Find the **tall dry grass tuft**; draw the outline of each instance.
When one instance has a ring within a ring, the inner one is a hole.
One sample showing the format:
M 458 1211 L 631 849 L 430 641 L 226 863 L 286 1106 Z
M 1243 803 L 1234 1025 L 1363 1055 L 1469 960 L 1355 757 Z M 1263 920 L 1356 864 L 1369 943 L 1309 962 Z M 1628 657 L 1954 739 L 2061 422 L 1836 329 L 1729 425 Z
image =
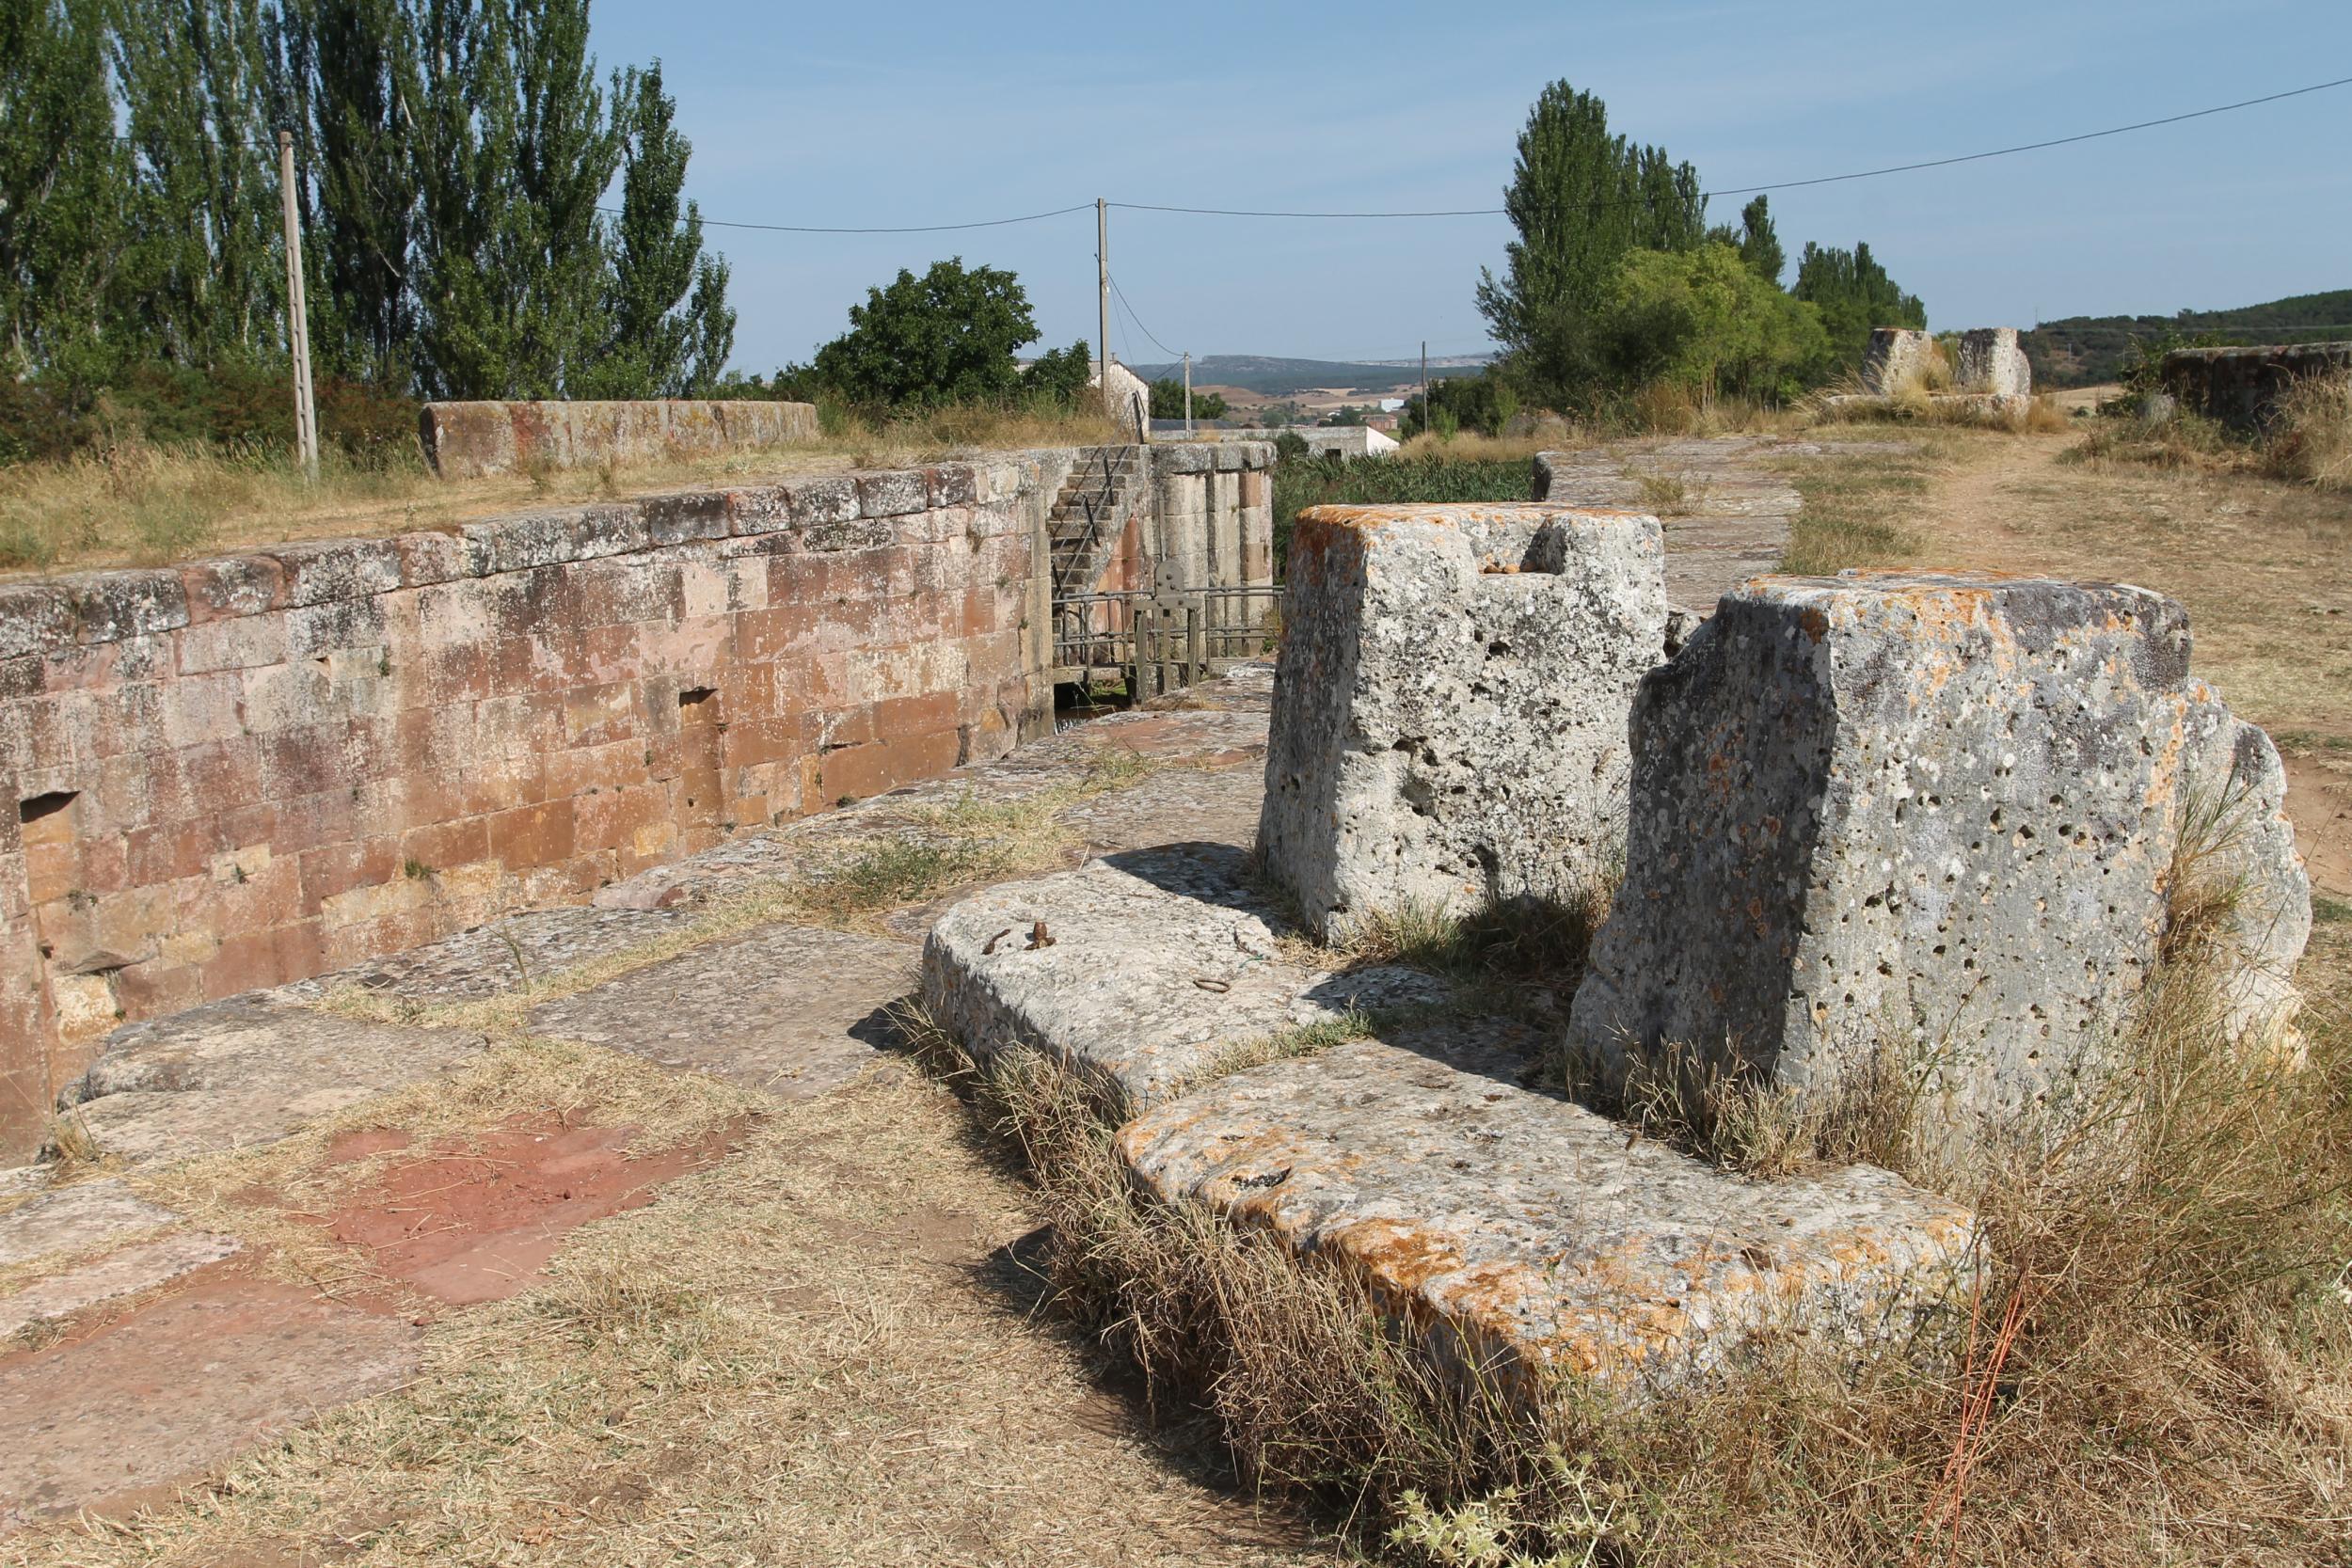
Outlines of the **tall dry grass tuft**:
M 2263 454 L 2264 467 L 2277 477 L 2300 481 L 2324 489 L 2352 489 L 2352 374 L 2298 377 L 2281 397 Z

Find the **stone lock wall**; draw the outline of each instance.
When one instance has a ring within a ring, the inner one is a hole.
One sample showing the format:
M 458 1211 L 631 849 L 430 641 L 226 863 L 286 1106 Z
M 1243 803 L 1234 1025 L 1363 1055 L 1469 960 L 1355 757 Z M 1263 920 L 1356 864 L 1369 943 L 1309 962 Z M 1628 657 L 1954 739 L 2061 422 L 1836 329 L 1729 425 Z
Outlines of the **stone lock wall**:
M 2167 354 L 2160 368 L 2164 384 L 2182 405 L 2244 433 L 2266 429 L 2284 392 L 2296 379 L 2352 373 L 2352 342 L 2323 342 L 2265 347 L 2182 349 Z
M 811 441 L 819 434 L 815 408 L 809 404 L 763 401 L 645 400 L 562 402 L 498 401 L 426 404 L 420 414 L 420 436 L 425 457 L 443 479 L 476 478 L 544 468 L 565 469 L 703 456 L 724 451 L 753 451 Z
M 726 835 L 1004 752 L 1052 722 L 1045 513 L 1073 457 L 1066 451 L 679 495 L 540 514 L 394 538 L 309 543 L 191 565 L 0 586 L 0 1153 L 27 1152 L 54 1098 L 117 1022 L 304 976 L 437 938 L 519 905 L 565 899 Z

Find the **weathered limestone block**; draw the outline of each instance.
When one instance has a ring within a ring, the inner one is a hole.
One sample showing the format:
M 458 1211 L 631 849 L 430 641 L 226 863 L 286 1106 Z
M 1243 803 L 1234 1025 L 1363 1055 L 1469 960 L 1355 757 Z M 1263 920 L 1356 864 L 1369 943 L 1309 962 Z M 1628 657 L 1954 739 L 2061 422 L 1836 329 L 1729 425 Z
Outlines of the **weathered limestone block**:
M 1151 1111 L 1120 1131 L 1117 1148 L 1143 1188 L 1168 1203 L 1200 1203 L 1232 1220 L 1264 1226 L 1297 1251 L 1357 1264 L 1400 1318 L 1484 1364 L 1497 1354 L 1528 1371 L 1582 1379 L 1618 1395 L 1649 1393 L 1724 1367 L 1759 1332 L 1797 1332 L 1847 1347 L 1902 1341 L 1966 1291 L 1976 1227 L 1969 1212 L 1872 1167 L 1855 1166 L 1820 1179 L 1757 1182 L 1718 1170 L 1563 1100 L 1516 1086 L 1514 1057 L 1486 1049 L 1479 1029 L 1454 1026 L 1360 1041 L 1240 1072 Z
M 1376 911 L 1415 902 L 1465 911 L 1489 900 L 1573 898 L 1617 862 L 1624 833 L 1628 714 L 1637 682 L 1662 656 L 1666 613 L 1660 524 L 1648 515 L 1560 506 L 1474 504 L 1312 509 L 1301 515 L 1294 538 L 1259 847 L 1266 869 L 1295 896 L 1309 927 L 1328 940 Z
M 953 906 L 932 927 L 923 949 L 923 997 L 932 1018 L 981 1061 L 1022 1044 L 1055 1056 L 1136 1107 L 1152 1104 L 1218 1069 L 1235 1048 L 1343 1017 L 1352 1009 L 1434 1004 L 1450 997 L 1449 987 L 1419 972 L 1383 965 L 1337 974 L 1285 958 L 1275 901 L 1248 884 L 1244 852 L 1225 845 L 1182 844 L 1110 855 L 1070 871 L 987 889 Z M 1034 942 L 1041 922 L 1046 943 Z
M 1760 578 L 1730 593 L 1677 659 L 1645 678 L 1634 709 L 1632 805 L 1625 882 L 1571 1011 L 1571 1042 L 1619 1080 L 1635 1062 L 1680 1052 L 1698 1069 L 1753 1075 L 1823 1108 L 1893 1068 L 1920 1077 L 1930 1121 L 1963 1137 L 2078 1112 L 2091 1100 L 2159 949 L 2176 857 L 2208 847 L 2194 874 L 2238 884 L 2232 992 L 2242 1027 L 2280 1027 L 2294 1001 L 2286 977 L 2310 928 L 2310 890 L 2281 810 L 2284 777 L 2271 743 L 2189 675 L 2186 615 L 2175 601 L 2129 586 L 1923 574 L 1851 574 L 1836 578 Z
M 1864 392 L 1878 396 L 1890 396 L 1908 390 L 1924 390 L 1927 370 L 1934 353 L 1933 335 L 1922 330 L 1889 327 L 1874 327 L 1861 372 Z
M 2031 369 L 2014 326 L 1971 329 L 1962 335 L 1955 375 L 1955 388 L 1962 393 L 1982 393 L 2001 397 L 2026 397 L 2031 393 Z

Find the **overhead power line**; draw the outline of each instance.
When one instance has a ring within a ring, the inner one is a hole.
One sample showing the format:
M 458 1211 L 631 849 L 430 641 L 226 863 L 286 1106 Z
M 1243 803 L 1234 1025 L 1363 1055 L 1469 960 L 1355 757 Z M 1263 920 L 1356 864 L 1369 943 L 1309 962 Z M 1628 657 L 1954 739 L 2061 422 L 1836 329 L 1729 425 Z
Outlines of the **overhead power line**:
M 1143 336 L 1172 359 L 1182 358 L 1180 352 L 1171 349 L 1146 326 L 1126 297 L 1115 275 L 1111 275 L 1110 279 L 1114 294 L 1129 319 Z
M 1094 203 L 1089 201 L 1048 212 L 1009 217 L 965 222 L 879 227 L 805 226 L 732 221 L 701 216 L 700 221 L 707 227 L 795 233 L 834 234 L 898 234 L 959 230 L 1014 225 L 1043 220 L 1090 209 Z M 600 207 L 596 210 L 609 215 L 619 215 L 619 209 Z

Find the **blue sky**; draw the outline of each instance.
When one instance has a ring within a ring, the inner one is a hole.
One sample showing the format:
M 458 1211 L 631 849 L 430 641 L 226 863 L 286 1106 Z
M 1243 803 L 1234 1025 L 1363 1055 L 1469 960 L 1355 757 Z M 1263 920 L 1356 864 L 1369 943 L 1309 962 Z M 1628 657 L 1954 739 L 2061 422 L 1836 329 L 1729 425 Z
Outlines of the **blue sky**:
M 1496 206 L 1530 102 L 1560 76 L 1607 101 L 1614 128 L 1692 162 L 1710 187 L 1799 179 L 2075 134 L 2352 74 L 2352 5 L 2344 0 L 1900 3 L 1163 5 L 760 4 L 753 0 L 596 0 L 596 47 L 607 67 L 660 56 L 695 150 L 688 188 L 709 218 L 841 226 L 969 221 L 1110 199 L 1193 206 L 1349 210 Z M 1772 207 L 1792 261 L 1804 241 L 1866 241 L 1940 327 L 2031 323 L 2039 317 L 2230 306 L 2352 284 L 2352 87 L 2198 121 L 1974 165 L 1773 195 Z M 1486 333 L 1471 298 L 1480 265 L 1501 261 L 1503 218 L 1299 222 L 1112 212 L 1110 266 L 1142 325 L 1173 350 L 1353 358 L 1482 351 Z M 830 236 L 711 231 L 734 264 L 738 366 L 763 372 L 837 334 L 866 287 L 950 254 L 1018 272 L 1050 345 L 1096 335 L 1092 210 L 1037 223 L 946 234 Z M 1120 316 L 1113 349 L 1136 363 L 1168 356 Z M 1716 222 L 1736 218 L 1735 198 L 1709 208 Z

